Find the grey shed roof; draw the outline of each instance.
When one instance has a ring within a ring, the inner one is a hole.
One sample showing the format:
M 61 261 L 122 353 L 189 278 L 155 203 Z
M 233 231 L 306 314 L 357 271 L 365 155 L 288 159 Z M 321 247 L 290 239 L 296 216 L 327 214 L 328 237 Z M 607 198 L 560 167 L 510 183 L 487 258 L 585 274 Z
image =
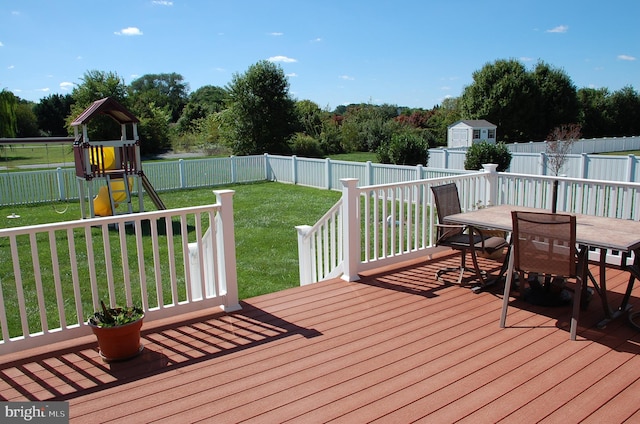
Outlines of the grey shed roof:
M 450 125 L 449 128 L 454 126 L 460 123 L 463 123 L 471 127 L 496 127 L 497 129 L 497 126 L 486 120 L 460 120 Z

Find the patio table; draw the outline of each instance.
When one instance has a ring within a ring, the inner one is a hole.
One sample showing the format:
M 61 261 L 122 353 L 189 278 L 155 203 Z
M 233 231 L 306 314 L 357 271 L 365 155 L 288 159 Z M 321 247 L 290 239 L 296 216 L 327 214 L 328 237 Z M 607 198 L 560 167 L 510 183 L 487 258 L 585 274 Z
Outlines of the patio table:
M 636 278 L 640 279 L 640 222 L 636 221 L 579 214 L 571 214 L 576 216 L 576 242 L 580 247 L 580 254 L 587 259 L 590 249 L 600 249 L 598 264 L 600 273 L 598 285 L 590 272 L 588 276 L 593 283 L 600 297 L 605 316 L 598 324 L 598 328 L 604 328 L 612 320 L 622 315 L 630 309 L 629 301 L 634 282 Z M 487 228 L 512 232 L 512 226 L 511 211 L 550 212 L 548 210 L 509 205 L 502 205 L 488 207 L 468 212 L 447 216 L 446 223 L 469 225 L 481 228 Z M 630 272 L 630 278 L 620 306 L 612 307 L 608 300 L 606 284 L 606 255 L 608 250 L 621 252 L 622 261 L 619 266 Z M 634 258 L 632 266 L 626 266 L 627 259 L 633 252 Z M 583 284 L 583 292 L 586 291 L 586 284 Z

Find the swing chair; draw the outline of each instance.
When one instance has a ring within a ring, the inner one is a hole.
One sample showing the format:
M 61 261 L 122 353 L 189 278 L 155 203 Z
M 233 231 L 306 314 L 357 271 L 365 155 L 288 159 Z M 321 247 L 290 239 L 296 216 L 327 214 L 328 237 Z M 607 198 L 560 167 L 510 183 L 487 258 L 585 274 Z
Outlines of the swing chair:
M 62 177 L 58 178 L 57 166 L 56 169 L 56 173 L 49 173 L 49 184 L 50 198 L 51 198 L 54 211 L 59 214 L 64 214 L 69 209 L 68 185 L 67 178 Z M 58 198 L 64 198 L 65 200 L 64 208 L 59 209 L 55 200 L 55 195 L 56 179 L 58 183 Z M 51 164 L 49 154 L 49 144 L 45 144 L 47 169 L 51 169 Z M 61 143 L 63 166 L 66 166 L 67 161 L 66 160 L 65 145 Z

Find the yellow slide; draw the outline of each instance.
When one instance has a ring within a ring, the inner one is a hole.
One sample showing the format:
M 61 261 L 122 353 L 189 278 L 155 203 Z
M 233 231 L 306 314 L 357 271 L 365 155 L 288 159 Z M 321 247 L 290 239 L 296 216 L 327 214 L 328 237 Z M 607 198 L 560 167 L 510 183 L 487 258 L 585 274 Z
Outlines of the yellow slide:
M 93 199 L 94 213 L 98 216 L 109 216 L 113 214 L 107 186 L 104 186 L 99 189 L 98 195 Z M 95 165 L 106 170 L 115 168 L 115 151 L 113 147 L 106 147 L 102 149 L 102 156 L 96 157 L 90 153 L 90 161 L 92 165 Z M 123 179 L 116 179 L 111 182 L 111 186 L 114 202 L 116 206 L 121 202 L 126 200 L 126 193 Z M 132 178 L 129 178 L 129 188 L 133 183 Z
M 93 202 L 95 215 L 100 216 L 111 216 L 113 213 L 109 196 L 109 191 L 106 185 L 99 189 L 98 195 L 95 197 Z M 119 179 L 115 180 L 112 180 L 111 185 L 115 206 L 117 207 L 120 202 L 126 200 L 126 193 L 124 183 L 124 179 Z M 129 186 L 130 188 L 133 182 L 132 178 L 129 178 Z

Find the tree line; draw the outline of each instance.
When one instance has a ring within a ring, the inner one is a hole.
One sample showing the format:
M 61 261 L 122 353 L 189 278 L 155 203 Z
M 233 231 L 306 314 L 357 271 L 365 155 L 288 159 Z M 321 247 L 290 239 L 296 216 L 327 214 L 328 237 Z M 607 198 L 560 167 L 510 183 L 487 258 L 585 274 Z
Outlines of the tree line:
M 428 161 L 428 148 L 446 145 L 447 127 L 462 119 L 485 119 L 498 126 L 498 139 L 503 142 L 543 141 L 558 127 L 569 124 L 579 126 L 582 138 L 611 137 L 640 134 L 640 95 L 631 85 L 612 92 L 605 88 L 577 88 L 565 72 L 541 61 L 530 70 L 515 59 L 501 59 L 487 64 L 473 73 L 473 82 L 465 87 L 460 97 L 446 99 L 430 109 L 412 108 L 388 104 L 376 105 L 368 103 L 341 105 L 332 110 L 324 109 L 312 101 L 294 99 L 289 91 L 289 82 L 281 67 L 269 61 L 260 61 L 252 65 L 243 73 L 235 73 L 225 87 L 206 85 L 190 93 L 189 84 L 178 73 L 146 74 L 127 85 L 116 72 L 87 71 L 69 95 L 52 94 L 35 103 L 24 100 L 5 90 L 0 92 L 0 137 L 66 136 L 70 134 L 69 123 L 94 101 L 108 96 L 114 98 L 140 119 L 141 151 L 147 155 L 170 149 L 182 151 L 203 150 L 210 154 L 219 153 L 241 155 L 269 153 L 317 157 L 359 151 L 375 152 L 380 162 L 412 165 Z M 119 137 L 119 128 L 106 118 L 90 126 L 90 139 L 103 140 Z

